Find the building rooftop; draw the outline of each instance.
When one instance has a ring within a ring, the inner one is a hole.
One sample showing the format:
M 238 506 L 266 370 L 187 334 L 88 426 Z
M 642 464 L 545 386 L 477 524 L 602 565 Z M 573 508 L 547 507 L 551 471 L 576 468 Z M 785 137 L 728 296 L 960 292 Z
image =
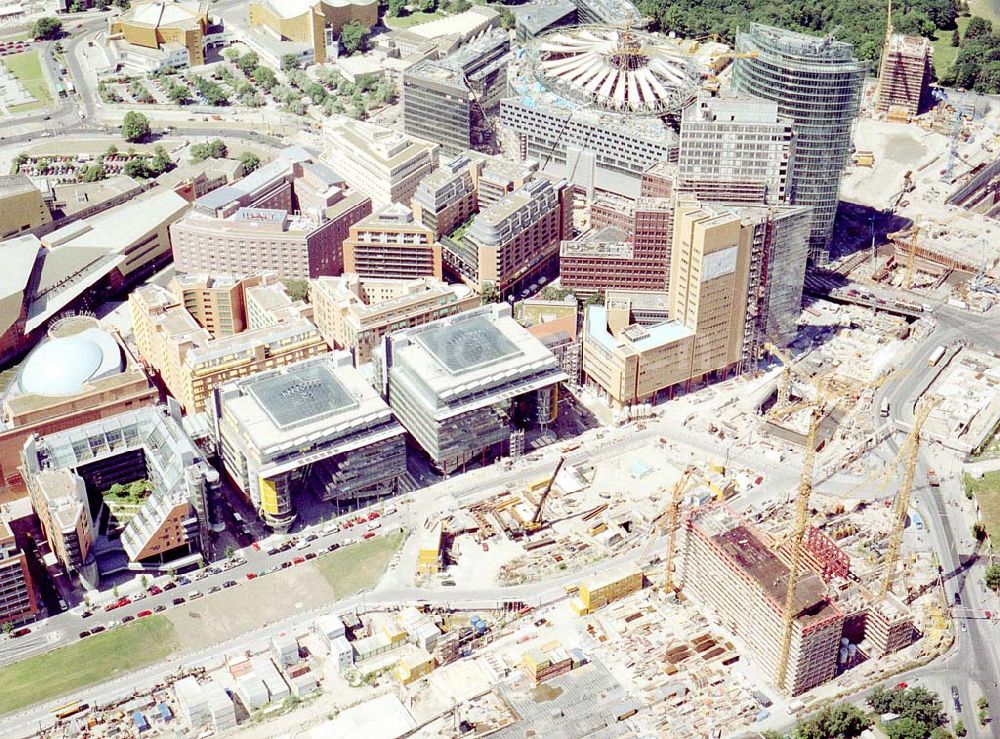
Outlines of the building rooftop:
M 206 7 L 200 3 L 186 0 L 152 0 L 148 2 L 136 3 L 124 12 L 120 20 L 123 22 L 155 28 L 172 27 L 188 27 L 200 24 L 200 19 L 207 16 Z
M 330 415 L 358 405 L 328 367 L 321 365 L 310 365 L 294 371 L 283 373 L 246 383 L 246 390 L 255 399 L 274 425 L 282 429 L 307 423 L 320 417 Z
M 649 326 L 634 324 L 629 326 L 616 337 L 608 330 L 607 311 L 606 306 L 593 305 L 587 308 L 585 320 L 585 334 L 610 351 L 619 350 L 642 352 L 660 347 L 693 336 L 694 332 L 682 323 L 675 321 L 666 321 Z
M 634 246 L 628 239 L 628 234 L 615 226 L 608 226 L 587 233 L 575 240 L 562 242 L 560 250 L 561 256 L 570 256 L 600 258 L 619 260 L 632 258 L 634 251 Z
M 761 540 L 756 532 L 745 523 L 738 516 L 722 506 L 710 506 L 694 512 L 691 517 L 692 522 L 703 534 L 711 538 L 729 564 L 749 577 L 778 610 L 783 612 L 790 570 Z M 822 620 L 837 613 L 837 608 L 826 595 L 826 588 L 821 578 L 813 571 L 806 571 L 801 574 L 797 583 L 793 609 L 799 621 L 807 624 Z
M 25 192 L 30 192 L 38 190 L 32 181 L 27 175 L 21 174 L 13 175 L 0 175 L 0 198 L 2 198 Z
M 515 17 L 517 24 L 523 27 L 530 36 L 535 36 L 569 15 L 575 15 L 577 9 L 576 4 L 568 0 L 540 0 L 531 3 L 510 6 L 510 10 Z
M 349 149 L 381 163 L 391 170 L 419 156 L 437 149 L 438 145 L 411 137 L 397 131 L 376 124 L 340 117 L 327 119 L 324 131 L 327 138 L 333 137 L 342 139 Z
M 796 61 L 805 66 L 820 63 L 829 72 L 831 64 L 843 64 L 852 69 L 858 69 L 862 66 L 855 57 L 853 44 L 835 39 L 832 35 L 822 36 L 815 36 L 761 24 L 752 23 L 748 32 L 739 32 L 737 36 L 737 49 L 744 51 L 740 42 L 749 43 L 757 47 L 764 53 L 775 54 L 794 62 Z
M 31 394 L 49 396 L 65 396 L 78 394 L 93 380 L 119 373 L 125 368 L 121 349 L 114 337 L 100 328 L 92 327 L 71 335 L 50 338 L 37 345 L 20 367 L 15 390 L 21 394 Z
M 484 316 L 475 316 L 451 325 L 434 325 L 414 338 L 443 366 L 450 372 L 456 374 L 475 370 L 477 368 L 516 356 L 521 353 L 512 341 L 505 336 L 503 332 Z

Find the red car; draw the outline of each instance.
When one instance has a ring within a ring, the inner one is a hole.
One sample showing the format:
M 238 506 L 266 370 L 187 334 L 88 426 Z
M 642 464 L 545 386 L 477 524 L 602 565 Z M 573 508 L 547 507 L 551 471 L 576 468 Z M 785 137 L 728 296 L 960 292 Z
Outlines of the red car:
M 905 682 L 900 682 L 900 683 L 896 685 L 896 689 L 899 690 L 905 690 L 908 688 L 908 684 Z
M 151 595 L 155 596 L 163 592 L 161 587 L 154 585 L 149 588 L 147 592 Z
M 350 519 L 347 520 L 346 519 L 342 525 L 342 528 L 352 528 L 354 524 Z
M 260 546 L 259 542 L 255 541 L 254 541 L 252 545 L 252 548 L 256 551 L 260 551 Z
M 136 615 L 137 618 L 140 618 L 152 615 L 152 610 L 145 610 L 138 612 Z
M 11 632 L 11 638 L 19 638 L 27 635 L 31 633 L 30 628 L 24 627 Z
M 380 517 L 381 514 L 377 511 L 373 511 L 369 513 L 368 518 L 369 521 L 374 520 Z
M 292 562 L 296 565 L 300 564 L 305 562 L 305 561 L 304 557 L 298 556 L 300 557 L 295 557 Z
M 362 524 L 366 522 L 367 519 L 363 516 L 358 515 L 360 516 L 355 517 L 354 522 L 358 524 Z
M 256 579 L 257 575 L 256 573 L 250 572 L 251 573 L 247 573 L 246 578 L 247 580 L 251 580 Z
M 376 535 L 375 532 L 369 531 L 364 534 L 362 538 L 365 539 L 370 539 L 374 537 Z

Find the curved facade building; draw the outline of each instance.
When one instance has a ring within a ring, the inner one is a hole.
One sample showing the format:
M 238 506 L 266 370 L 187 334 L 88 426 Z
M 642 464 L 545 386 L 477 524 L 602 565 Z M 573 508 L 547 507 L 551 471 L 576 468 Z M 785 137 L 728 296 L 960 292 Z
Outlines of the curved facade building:
M 249 4 L 249 16 L 251 25 L 275 37 L 278 41 L 295 42 L 312 46 L 315 62 L 322 63 L 328 59 L 327 47 L 335 44 L 344 25 L 356 20 L 368 30 L 378 23 L 378 0 L 257 0 Z
M 187 66 L 198 66 L 205 63 L 204 45 L 209 22 L 206 6 L 200 3 L 183 0 L 151 0 L 147 2 L 136 3 L 111 23 L 111 38 L 125 41 L 130 46 L 158 53 L 164 62 L 172 62 L 186 55 Z M 181 57 L 175 56 L 177 51 L 182 52 Z
M 793 204 L 813 206 L 813 215 L 810 242 L 810 258 L 820 265 L 828 261 L 830 239 L 837 207 L 841 178 L 850 156 L 852 128 L 858 112 L 866 68 L 855 58 L 852 45 L 832 39 L 816 37 L 753 23 L 749 31 L 737 33 L 737 52 L 748 55 L 737 59 L 734 66 L 733 85 L 738 91 L 778 103 L 778 114 L 792 119 L 795 136 L 795 157 L 791 174 L 791 196 Z

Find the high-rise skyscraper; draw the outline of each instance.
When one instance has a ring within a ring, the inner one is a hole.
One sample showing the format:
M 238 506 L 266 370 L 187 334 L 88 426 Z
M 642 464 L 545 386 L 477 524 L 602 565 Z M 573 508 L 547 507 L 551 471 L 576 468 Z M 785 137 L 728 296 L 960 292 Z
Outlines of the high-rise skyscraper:
M 791 173 L 791 197 L 793 204 L 813 206 L 810 254 L 813 261 L 822 264 L 828 260 L 830 239 L 838 202 L 841 177 L 850 155 L 852 127 L 858 111 L 865 72 L 864 66 L 855 58 L 852 45 L 826 37 L 815 37 L 753 23 L 749 30 L 737 34 L 736 49 L 743 55 L 735 61 L 733 83 L 737 91 L 775 102 L 780 114 L 792 119 L 795 138 L 794 164 Z
M 695 193 L 700 199 L 731 203 L 762 204 L 782 204 L 788 202 L 789 175 L 793 154 L 792 120 L 779 115 L 777 102 L 745 95 L 722 97 L 701 97 L 683 111 L 678 162 L 678 191 Z

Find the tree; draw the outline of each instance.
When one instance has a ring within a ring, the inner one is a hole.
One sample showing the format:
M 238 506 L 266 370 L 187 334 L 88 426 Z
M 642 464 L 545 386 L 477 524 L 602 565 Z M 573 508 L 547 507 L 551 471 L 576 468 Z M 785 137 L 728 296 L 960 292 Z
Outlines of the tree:
M 281 57 L 280 63 L 282 71 L 287 71 L 299 68 L 299 57 L 292 54 L 286 54 Z
M 157 145 L 154 150 L 154 155 L 149 164 L 150 171 L 156 176 L 165 172 L 172 168 L 173 162 L 162 145 Z
M 992 22 L 977 16 L 973 16 L 965 30 L 964 39 L 967 41 L 981 37 L 989 37 L 992 33 Z
M 86 167 L 80 177 L 81 181 L 86 182 L 94 182 L 106 179 L 107 174 L 102 161 Z
M 868 705 L 878 714 L 895 713 L 901 716 L 910 718 L 924 724 L 927 730 L 942 723 L 943 706 L 937 695 L 930 691 L 919 686 L 907 689 L 887 689 L 882 686 L 877 686 L 873 691 L 868 700 Z
M 140 584 L 143 590 L 148 589 L 149 580 L 148 576 L 144 574 L 140 578 Z
M 988 588 L 995 591 L 1000 590 L 1000 564 L 991 564 L 986 571 L 985 581 Z
M 418 0 L 417 4 L 418 8 L 421 12 L 430 13 L 435 11 L 437 4 L 436 0 Z
M 215 139 L 208 142 L 192 145 L 190 152 L 192 161 L 196 162 L 200 162 L 210 158 L 225 158 L 228 153 L 228 149 L 224 142 L 220 139 Z
M 129 142 L 140 142 L 147 138 L 151 132 L 149 121 L 143 114 L 132 111 L 128 111 L 125 115 L 121 127 L 121 133 L 123 138 Z
M 863 711 L 851 705 L 843 704 L 838 706 L 826 707 L 813 716 L 798 723 L 792 733 L 792 739 L 827 739 L 831 737 L 840 737 L 848 739 L 859 736 L 872 725 L 872 719 Z
M 344 48 L 347 55 L 352 55 L 357 52 L 365 50 L 367 43 L 367 32 L 360 22 L 353 20 L 342 27 L 340 41 Z
M 224 60 L 231 63 L 235 63 L 240 57 L 240 53 L 236 48 L 230 47 L 223 51 L 222 55 Z
M 289 297 L 294 301 L 300 300 L 305 302 L 309 302 L 309 284 L 308 280 L 302 280 L 287 278 L 281 280 Z
M 885 725 L 883 729 L 890 739 L 926 739 L 929 733 L 929 727 L 923 722 L 904 716 Z
M 584 306 L 597 305 L 603 305 L 605 302 L 605 296 L 603 291 L 598 291 L 592 295 L 587 298 L 584 302 Z
M 502 7 L 499 9 L 500 13 L 500 19 L 501 27 L 505 30 L 511 30 L 515 28 L 516 24 L 516 20 L 512 12 L 507 7 Z
M 471 4 L 470 0 L 453 0 L 450 6 L 450 11 L 453 13 L 462 13 L 470 9 L 472 4 Z
M 119 151 L 116 145 L 113 143 L 108 146 L 105 152 L 105 156 L 113 156 L 118 155 Z
M 243 165 L 244 174 L 248 174 L 256 169 L 260 166 L 260 160 L 257 155 L 250 151 L 245 151 L 240 154 L 239 159 Z
M 960 33 L 958 27 L 952 32 L 951 43 L 951 47 L 959 47 L 961 43 L 961 38 Z
M 119 589 L 117 584 L 113 586 L 112 593 L 115 598 L 119 598 Z
M 148 179 L 152 176 L 145 158 L 143 157 L 138 157 L 128 161 L 125 165 L 123 169 L 124 174 L 130 177 L 138 179 Z
M 931 731 L 930 735 L 930 739 L 954 739 L 954 735 L 947 728 L 943 727 L 937 727 Z
M 61 34 L 62 30 L 62 24 L 60 20 L 56 18 L 48 16 L 44 16 L 34 22 L 31 33 L 34 39 L 43 39 L 50 40 L 58 38 Z
M 954 729 L 956 737 L 963 737 L 967 735 L 967 731 L 962 720 L 958 720 L 955 725 Z
M 987 532 L 985 526 L 982 522 L 978 521 L 974 523 L 972 529 L 972 533 L 974 537 L 978 542 L 982 542 L 986 540 Z
M 5 635 L 9 635 L 14 629 L 13 623 L 9 621 L 5 621 L 2 625 L 2 630 Z
M 235 554 L 235 549 L 230 545 L 225 547 L 224 556 L 228 559 L 232 559 Z
M 240 56 L 236 62 L 236 66 L 245 74 L 249 75 L 253 70 L 259 66 L 260 62 L 259 56 L 254 51 L 248 51 L 248 52 Z
M 387 13 L 390 17 L 398 17 L 403 15 L 405 11 L 407 0 L 389 0 L 388 4 Z
M 484 281 L 480 291 L 481 304 L 484 305 L 501 302 L 502 298 L 496 284 L 491 281 Z
M 277 84 L 277 75 L 269 68 L 261 66 L 256 66 L 252 71 L 251 75 L 262 89 L 269 93 Z

